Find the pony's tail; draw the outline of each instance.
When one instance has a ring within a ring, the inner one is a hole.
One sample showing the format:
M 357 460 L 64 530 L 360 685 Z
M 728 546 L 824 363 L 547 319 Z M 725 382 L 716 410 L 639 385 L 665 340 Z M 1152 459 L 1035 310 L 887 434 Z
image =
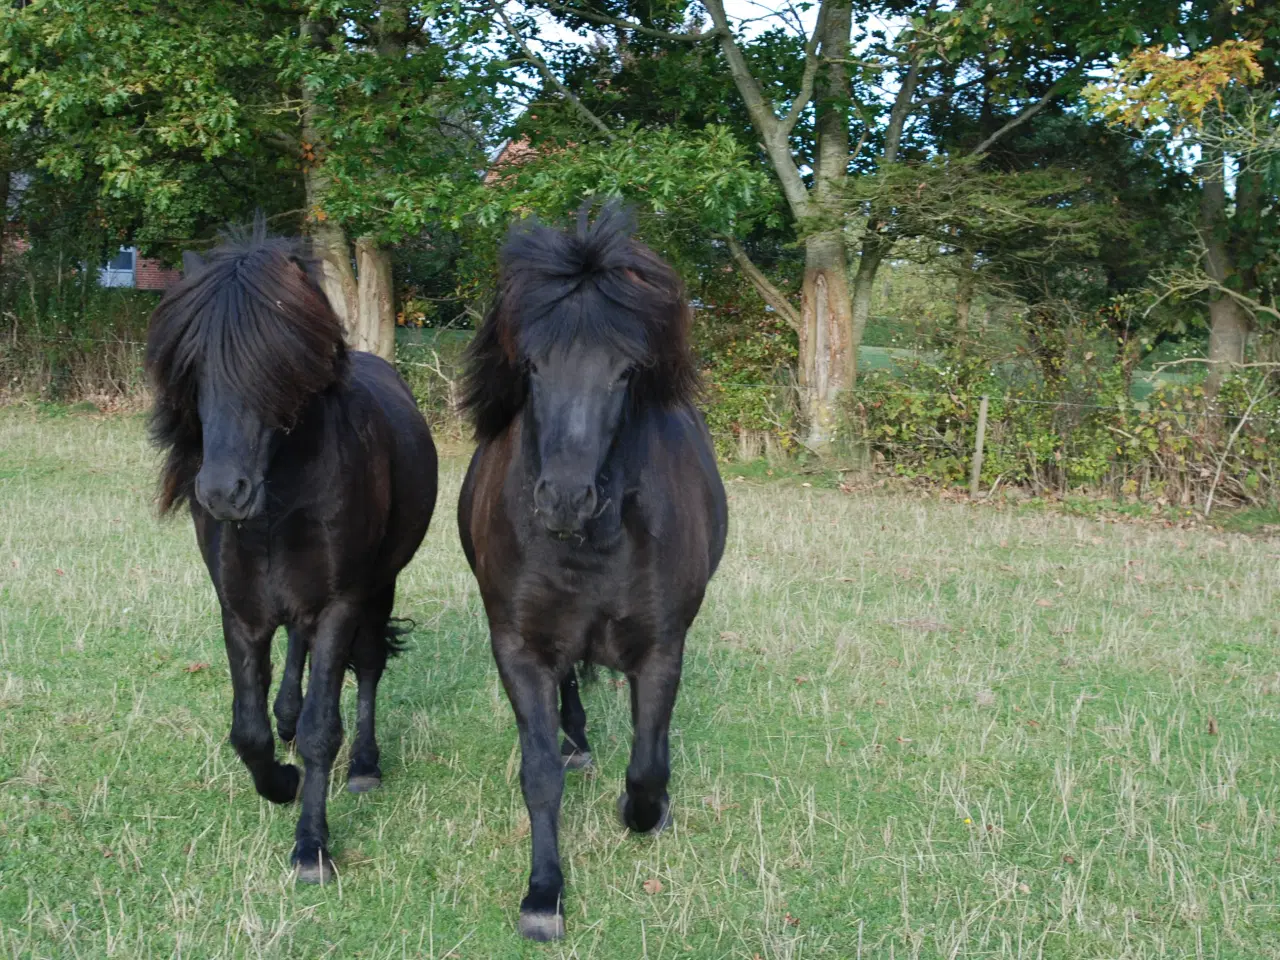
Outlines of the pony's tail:
M 416 622 L 409 618 L 399 618 L 393 617 L 388 619 L 381 638 L 388 659 L 403 653 L 408 647 L 407 637 L 416 627 Z

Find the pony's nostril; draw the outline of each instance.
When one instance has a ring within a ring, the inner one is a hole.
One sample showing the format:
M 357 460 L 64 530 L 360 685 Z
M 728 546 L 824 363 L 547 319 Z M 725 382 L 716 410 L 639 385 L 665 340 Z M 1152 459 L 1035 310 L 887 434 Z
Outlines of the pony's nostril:
M 589 515 L 593 513 L 595 509 L 597 498 L 597 494 L 594 485 L 588 485 L 580 490 L 574 497 L 574 509 L 581 515 Z
M 548 483 L 545 479 L 540 478 L 537 482 L 534 489 L 534 503 L 536 508 L 540 509 L 544 509 L 548 506 L 550 487 Z
M 230 493 L 229 500 L 232 506 L 238 508 L 243 507 L 249 498 L 250 490 L 250 485 L 247 478 L 239 478 L 235 482 Z

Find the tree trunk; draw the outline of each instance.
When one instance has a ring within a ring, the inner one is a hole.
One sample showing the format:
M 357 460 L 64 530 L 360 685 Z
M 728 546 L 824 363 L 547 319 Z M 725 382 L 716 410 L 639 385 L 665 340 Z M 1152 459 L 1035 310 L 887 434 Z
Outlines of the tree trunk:
M 10 176 L 7 147 L 0 142 L 0 267 L 3 267 L 7 242 L 8 206 L 10 188 Z M 4 279 L 0 277 L 0 283 Z
M 856 343 L 848 280 L 848 257 L 842 226 L 842 195 L 848 172 L 849 150 L 848 56 L 851 33 L 851 6 L 835 2 L 824 8 L 819 24 L 822 62 L 816 73 L 815 104 L 816 159 L 813 192 L 818 220 L 805 240 L 806 261 L 802 287 L 801 318 L 802 383 L 805 387 L 805 416 L 809 447 L 820 452 L 836 439 L 840 418 L 839 401 L 842 393 L 853 385 L 856 362 L 852 344 Z
M 807 446 L 820 452 L 836 438 L 839 420 L 839 401 L 842 393 L 853 385 L 856 366 L 852 346 L 855 341 L 855 324 L 848 284 L 848 266 L 844 238 L 838 230 L 812 235 L 805 240 L 806 260 L 801 303 L 801 384 L 804 391 L 804 411 L 807 428 Z M 869 306 L 870 284 L 866 288 Z
M 350 252 L 350 246 L 343 228 L 334 222 L 323 219 L 323 208 L 320 204 L 321 190 L 313 186 L 313 179 L 323 179 L 309 169 L 306 176 L 309 213 L 307 221 L 314 255 L 319 259 L 322 273 L 321 286 L 347 335 L 348 344 L 355 346 L 352 331 L 357 324 L 359 313 L 359 292 Z
M 358 301 L 357 322 L 350 327 L 349 341 L 354 348 L 375 354 L 389 361 L 394 361 L 395 326 L 394 289 L 390 251 L 379 246 L 370 238 L 362 237 L 355 242 L 358 273 Z
M 1225 295 L 1209 301 L 1210 326 L 1209 347 L 1209 373 L 1205 388 L 1209 396 L 1216 396 L 1224 379 L 1232 372 L 1232 368 L 1244 362 L 1246 342 L 1250 331 L 1250 319 L 1248 313 L 1237 301 Z
M 1201 182 L 1199 230 L 1206 254 L 1205 271 L 1215 284 L 1226 286 L 1236 272 L 1229 245 L 1224 157 L 1220 149 L 1205 146 L 1198 170 Z M 1209 311 L 1210 315 L 1209 370 L 1204 390 L 1210 398 L 1216 397 L 1223 381 L 1234 366 L 1244 362 L 1245 347 L 1250 325 L 1248 316 L 1243 307 L 1227 293 L 1215 290 L 1210 292 Z
M 976 274 L 966 262 L 957 281 L 955 302 L 956 316 L 956 330 L 962 337 L 968 333 L 970 316 L 973 297 L 976 284 Z
M 351 335 L 352 326 L 358 315 L 358 288 L 352 265 L 350 246 L 345 231 L 340 224 L 328 218 L 323 205 L 330 181 L 324 169 L 324 149 L 317 122 L 320 109 L 304 87 L 303 94 L 304 103 L 302 134 L 303 157 L 307 212 L 305 220 L 315 256 L 319 259 L 322 273 L 320 285 L 347 334 L 348 345 L 354 345 Z M 324 24 L 304 17 L 301 27 L 302 34 L 312 45 L 319 46 L 326 42 L 330 31 Z

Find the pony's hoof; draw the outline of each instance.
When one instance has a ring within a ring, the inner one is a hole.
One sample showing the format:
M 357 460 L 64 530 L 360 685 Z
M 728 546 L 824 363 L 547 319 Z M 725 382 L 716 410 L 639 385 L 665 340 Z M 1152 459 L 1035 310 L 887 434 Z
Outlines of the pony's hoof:
M 259 781 L 261 795 L 272 803 L 282 805 L 293 803 L 301 794 L 302 778 L 299 769 L 294 765 L 276 763 L 265 782 Z
M 349 777 L 347 788 L 349 792 L 356 794 L 365 793 L 380 788 L 382 784 L 380 776 L 376 775 L 356 775 Z
M 591 768 L 593 764 L 592 754 L 589 752 L 580 752 L 575 750 L 571 753 L 562 756 L 564 763 L 566 769 L 570 769 L 579 770 Z
M 617 811 L 622 824 L 634 832 L 651 835 L 656 835 L 664 831 L 672 822 L 669 799 L 665 794 L 661 799 L 657 817 L 653 822 L 647 824 L 633 814 L 633 806 L 630 796 L 625 792 L 619 796 L 617 803 Z
M 565 934 L 564 916 L 556 912 L 549 913 L 529 911 L 521 911 L 518 923 L 518 930 L 521 936 L 534 941 L 545 942 L 563 938 Z
M 283 724 L 278 724 L 277 731 L 279 739 L 282 744 L 291 744 L 295 741 L 296 735 L 296 726 L 287 726 Z
M 299 883 L 316 884 L 325 884 L 330 882 L 336 877 L 336 871 L 332 861 L 328 854 L 322 851 L 316 857 L 303 859 L 295 858 L 296 879 Z

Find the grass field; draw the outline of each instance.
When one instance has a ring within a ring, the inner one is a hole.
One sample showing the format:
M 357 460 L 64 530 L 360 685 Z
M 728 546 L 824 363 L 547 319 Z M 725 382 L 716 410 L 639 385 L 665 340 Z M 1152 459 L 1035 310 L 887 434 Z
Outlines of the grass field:
M 0 957 L 529 957 L 660 958 L 1047 957 L 1051 958 L 1280 957 L 1280 545 L 1272 541 L 874 493 L 855 494 L 758 477 L 730 482 L 732 528 L 727 555 L 692 634 L 672 739 L 675 828 L 657 839 L 629 837 L 613 816 L 628 747 L 627 691 L 605 674 L 584 693 L 599 773 L 569 778 L 562 817 L 569 937 L 557 945 L 523 944 L 513 930 L 529 862 L 514 725 L 492 665 L 477 594 L 457 543 L 452 511 L 464 460 L 445 458 L 437 523 L 402 581 L 397 611 L 418 621 L 411 648 L 385 676 L 379 713 L 385 788 L 357 798 L 335 784 L 329 813 L 341 882 L 322 888 L 294 886 L 288 864 L 296 812 L 260 801 L 228 744 L 230 689 L 213 598 L 187 521 L 159 523 L 150 508 L 154 463 L 139 420 L 0 411 Z

